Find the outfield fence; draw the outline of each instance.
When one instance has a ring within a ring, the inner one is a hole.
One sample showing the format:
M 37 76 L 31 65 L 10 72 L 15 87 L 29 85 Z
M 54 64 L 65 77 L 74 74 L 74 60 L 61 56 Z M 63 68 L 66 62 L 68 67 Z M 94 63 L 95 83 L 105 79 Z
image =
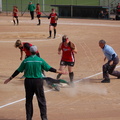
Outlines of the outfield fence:
M 13 6 L 17 6 L 20 12 L 21 16 L 24 15 L 24 16 L 27 15 L 28 11 L 27 7 L 28 8 L 29 1 L 32 1 L 34 5 L 35 4 L 40 3 L 41 8 L 41 12 L 45 13 L 50 12 L 52 7 L 50 6 L 53 5 L 85 5 L 85 6 L 89 5 L 94 6 L 98 6 L 99 4 L 99 0 L 0 0 L 2 4 L 1 5 L 1 10 L 3 14 L 4 12 L 4 15 L 11 15 L 12 13 Z M 57 12 L 57 7 L 56 10 Z
M 52 7 L 50 6 L 53 5 L 76 5 L 91 6 L 102 6 L 109 7 L 110 13 L 114 13 L 114 10 L 119 2 L 120 2 L 120 0 L 0 0 L 0 13 L 3 13 L 5 15 L 11 15 L 12 13 L 13 6 L 17 6 L 20 12 L 21 17 L 22 16 L 24 15 L 24 16 L 28 15 L 28 7 L 29 1 L 30 1 L 34 2 L 32 3 L 36 5 L 38 3 L 40 4 L 41 8 L 41 12 L 44 14 L 41 14 L 46 16 L 47 12 L 49 15 L 49 11 L 50 12 Z M 57 12 L 57 7 L 56 10 Z

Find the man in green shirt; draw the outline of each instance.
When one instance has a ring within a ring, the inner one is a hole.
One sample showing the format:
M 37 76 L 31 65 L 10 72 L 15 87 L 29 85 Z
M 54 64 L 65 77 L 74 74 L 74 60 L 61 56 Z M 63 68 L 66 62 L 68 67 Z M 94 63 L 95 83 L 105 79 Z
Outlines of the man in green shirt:
M 31 3 L 33 2 L 30 1 L 28 7 L 29 12 L 30 10 L 31 20 L 35 19 L 34 18 L 34 15 L 35 5 Z
M 48 120 L 47 117 L 47 112 L 45 96 L 44 94 L 42 74 L 42 69 L 46 70 L 44 71 L 49 71 L 57 73 L 61 73 L 61 74 L 64 72 L 55 69 L 53 68 L 45 62 L 45 60 L 41 58 L 36 55 L 37 49 L 37 47 L 35 46 L 31 46 L 30 49 L 30 51 L 32 55 L 24 60 L 23 61 L 17 70 L 13 73 L 11 77 L 4 81 L 4 84 L 6 84 L 21 72 L 23 72 L 24 70 L 25 81 L 24 83 L 26 95 L 26 120 L 32 120 L 33 112 L 33 106 L 32 101 L 34 93 L 36 94 L 38 102 L 39 107 L 41 114 L 41 119 L 44 120 Z

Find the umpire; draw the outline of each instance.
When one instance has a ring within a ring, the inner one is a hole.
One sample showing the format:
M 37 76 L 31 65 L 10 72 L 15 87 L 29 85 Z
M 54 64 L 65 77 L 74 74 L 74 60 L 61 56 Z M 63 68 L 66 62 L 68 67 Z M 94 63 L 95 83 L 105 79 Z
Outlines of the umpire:
M 45 60 L 41 58 L 36 55 L 37 49 L 37 47 L 35 46 L 31 46 L 30 49 L 30 51 L 32 55 L 27 58 L 24 60 L 23 61 L 17 70 L 13 73 L 11 77 L 4 81 L 4 84 L 6 84 L 21 72 L 25 71 L 24 72 L 25 79 L 24 83 L 26 95 L 26 120 L 32 120 L 33 112 L 33 106 L 32 102 L 34 93 L 36 94 L 38 102 L 39 107 L 41 114 L 41 119 L 44 120 L 48 120 L 47 117 L 47 113 L 46 102 L 44 93 L 43 84 L 42 73 L 42 69 L 44 69 L 44 70 L 53 72 L 58 73 L 62 73 L 62 72 L 57 70 L 53 68 L 44 61 Z
M 119 59 L 116 53 L 112 47 L 106 44 L 107 43 L 103 40 L 100 40 L 99 43 L 100 48 L 101 47 L 103 52 L 105 56 L 104 61 L 105 61 L 107 57 L 108 61 L 107 63 L 103 65 L 103 78 L 105 79 L 100 82 L 105 83 L 110 83 L 110 81 L 109 74 L 115 76 L 119 79 L 120 79 L 120 72 L 118 71 L 114 71 L 114 70 L 116 66 L 119 62 Z

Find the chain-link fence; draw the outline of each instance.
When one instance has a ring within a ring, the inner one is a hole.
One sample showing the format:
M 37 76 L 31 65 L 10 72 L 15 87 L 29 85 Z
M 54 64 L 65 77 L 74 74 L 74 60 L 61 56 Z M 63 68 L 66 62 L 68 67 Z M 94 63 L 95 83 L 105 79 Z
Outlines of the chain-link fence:
M 13 6 L 17 6 L 20 12 L 20 14 L 25 16 L 26 14 L 27 16 L 28 11 L 27 7 L 28 9 L 28 6 L 29 2 L 32 1 L 33 5 L 34 4 L 40 3 L 42 13 L 43 12 L 44 14 L 44 12 L 46 13 L 51 11 L 51 5 L 81 5 L 88 6 L 86 5 L 93 6 L 98 6 L 99 4 L 99 0 L 5 0 L 0 0 L 2 2 L 1 5 L 2 9 L 1 7 L 2 14 L 3 13 L 6 15 L 11 15 L 12 13 Z M 56 10 L 57 12 L 57 7 Z
M 110 13 L 114 14 L 116 10 L 116 6 L 117 6 L 119 2 L 120 4 L 120 0 L 100 0 L 100 6 L 108 6 L 110 10 Z

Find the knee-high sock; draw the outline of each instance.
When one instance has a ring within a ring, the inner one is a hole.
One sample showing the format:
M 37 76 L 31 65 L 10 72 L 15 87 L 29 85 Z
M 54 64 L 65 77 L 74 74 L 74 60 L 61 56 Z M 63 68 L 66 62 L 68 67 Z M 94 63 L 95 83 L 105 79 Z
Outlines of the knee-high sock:
M 52 31 L 50 29 L 49 33 L 51 38 Z
M 17 19 L 16 18 L 17 22 L 17 26 L 19 24 L 19 20 Z
M 15 24 L 16 24 L 14 19 L 13 21 L 15 26 Z
M 72 71 L 70 74 L 69 72 L 69 77 L 71 82 L 73 82 L 74 73 Z
M 56 37 L 56 29 L 54 29 L 54 37 Z

